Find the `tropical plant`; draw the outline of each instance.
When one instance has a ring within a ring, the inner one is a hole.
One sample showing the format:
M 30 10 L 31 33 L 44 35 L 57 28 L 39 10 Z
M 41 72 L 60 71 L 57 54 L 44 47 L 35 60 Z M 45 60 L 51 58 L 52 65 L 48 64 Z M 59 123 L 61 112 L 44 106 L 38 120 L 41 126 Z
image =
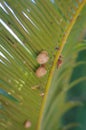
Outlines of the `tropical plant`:
M 26 127 L 30 130 L 78 130 L 86 130 L 86 74 L 86 0 L 0 0 L 0 56 L 0 130 L 22 130 L 26 129 Z M 49 61 L 44 65 L 40 65 L 37 61 L 37 57 L 42 51 L 46 51 L 49 57 Z M 42 77 L 36 75 L 36 71 L 40 66 L 45 67 L 47 72 L 47 74 Z

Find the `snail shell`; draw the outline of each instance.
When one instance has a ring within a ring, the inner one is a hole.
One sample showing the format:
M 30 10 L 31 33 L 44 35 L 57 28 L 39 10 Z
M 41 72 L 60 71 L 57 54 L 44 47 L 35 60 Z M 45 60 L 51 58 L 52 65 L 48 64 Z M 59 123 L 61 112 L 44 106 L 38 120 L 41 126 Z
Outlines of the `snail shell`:
M 37 57 L 37 62 L 40 64 L 46 64 L 44 63 L 48 62 L 49 58 L 48 53 L 46 51 L 42 51 Z
M 62 59 L 59 58 L 57 62 L 57 66 L 60 67 L 62 64 Z
M 40 66 L 36 71 L 36 76 L 40 78 L 40 77 L 44 76 L 47 72 L 47 71 L 44 66 Z
M 24 123 L 24 127 L 26 128 L 30 128 L 31 126 L 31 122 L 28 120 L 27 119 Z

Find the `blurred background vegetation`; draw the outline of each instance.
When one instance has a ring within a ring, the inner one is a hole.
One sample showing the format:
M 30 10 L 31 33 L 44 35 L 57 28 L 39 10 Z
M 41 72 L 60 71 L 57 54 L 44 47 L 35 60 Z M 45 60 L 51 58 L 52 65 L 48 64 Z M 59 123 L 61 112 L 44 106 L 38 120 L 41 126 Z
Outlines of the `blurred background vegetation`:
M 25 130 L 24 122 L 27 120 L 32 124 L 29 130 L 77 130 L 86 130 L 86 0 L 38 0 L 0 0 L 0 130 Z M 38 78 L 35 73 L 36 69 L 40 66 L 36 60 L 37 55 L 43 50 L 46 50 L 49 55 L 49 60 L 46 65 L 47 73 L 44 77 Z M 60 55 L 62 55 L 62 63 L 61 67 L 57 67 L 57 62 Z

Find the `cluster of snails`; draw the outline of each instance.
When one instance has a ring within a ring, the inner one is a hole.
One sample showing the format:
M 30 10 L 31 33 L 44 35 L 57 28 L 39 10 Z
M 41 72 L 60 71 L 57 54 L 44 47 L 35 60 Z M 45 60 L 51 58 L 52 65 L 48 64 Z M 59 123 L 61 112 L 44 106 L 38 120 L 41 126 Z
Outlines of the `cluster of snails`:
M 45 63 L 47 63 L 49 59 L 48 52 L 46 51 L 42 51 L 37 57 L 36 59 L 39 64 L 41 65 L 36 71 L 36 76 L 40 78 L 40 77 L 44 76 L 47 72 L 46 68 L 45 67 Z
M 36 59 L 39 64 L 41 65 L 36 71 L 36 76 L 40 78 L 40 77 L 44 76 L 47 72 L 46 68 L 45 67 L 46 62 L 47 63 L 49 59 L 48 52 L 46 51 L 42 51 L 37 57 Z M 60 55 L 58 60 L 57 63 L 57 67 L 60 67 L 62 64 L 62 56 Z M 57 49 L 59 49 L 58 47 Z

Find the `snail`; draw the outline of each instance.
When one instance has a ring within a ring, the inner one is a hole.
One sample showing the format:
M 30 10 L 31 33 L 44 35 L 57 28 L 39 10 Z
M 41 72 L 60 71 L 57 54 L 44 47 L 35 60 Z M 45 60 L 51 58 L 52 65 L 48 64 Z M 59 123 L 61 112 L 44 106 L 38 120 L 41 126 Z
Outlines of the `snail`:
M 42 51 L 37 57 L 37 59 L 36 59 L 39 64 L 43 64 L 47 63 L 49 59 L 48 52 L 46 51 Z
M 57 67 L 60 67 L 62 64 L 62 56 L 59 56 L 59 58 L 57 62 Z
M 28 120 L 27 119 L 24 123 L 24 127 L 26 128 L 30 128 L 31 126 L 31 122 Z
M 40 66 L 36 71 L 36 76 L 40 78 L 40 77 L 44 76 L 47 72 L 47 71 L 44 66 Z

